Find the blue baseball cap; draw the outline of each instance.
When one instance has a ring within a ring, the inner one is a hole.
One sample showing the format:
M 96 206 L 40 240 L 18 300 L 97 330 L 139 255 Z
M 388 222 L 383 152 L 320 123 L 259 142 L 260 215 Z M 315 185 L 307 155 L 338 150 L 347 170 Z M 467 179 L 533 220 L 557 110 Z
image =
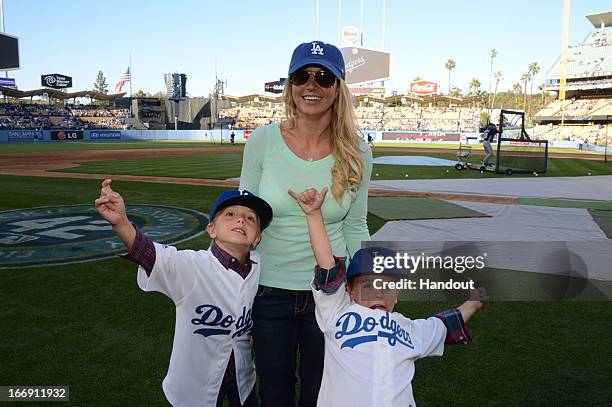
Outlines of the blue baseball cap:
M 378 273 L 374 272 L 375 260 L 376 257 L 391 257 L 395 259 L 397 253 L 394 251 L 386 248 L 378 247 L 370 247 L 360 249 L 355 253 L 351 260 L 347 270 L 347 280 L 364 275 L 385 275 L 400 278 L 405 277 L 407 273 L 402 269 L 397 267 L 395 263 L 392 268 L 385 268 L 382 272 Z
M 264 200 L 246 190 L 237 189 L 239 190 L 231 190 L 222 192 L 215 200 L 211 208 L 209 216 L 209 221 L 212 221 L 217 213 L 228 206 L 239 205 L 247 207 L 253 210 L 258 216 L 260 220 L 260 230 L 262 231 L 271 223 L 273 216 L 273 212 L 271 206 Z
M 308 65 L 319 65 L 325 67 L 339 79 L 345 80 L 345 63 L 342 55 L 340 51 L 336 46 L 319 41 L 313 41 L 298 45 L 293 52 L 288 73 L 291 74 L 301 68 Z

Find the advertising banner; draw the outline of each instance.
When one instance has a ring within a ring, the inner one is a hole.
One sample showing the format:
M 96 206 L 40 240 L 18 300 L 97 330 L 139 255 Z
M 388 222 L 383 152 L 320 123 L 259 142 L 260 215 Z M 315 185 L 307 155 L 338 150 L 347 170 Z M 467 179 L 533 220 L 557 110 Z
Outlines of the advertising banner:
M 51 131 L 51 140 L 60 141 L 64 141 L 83 140 L 83 131 L 77 130 L 64 130 L 60 131 Z
M 264 88 L 265 92 L 267 92 L 279 94 L 283 92 L 285 82 L 286 82 L 287 78 L 281 78 L 277 81 L 268 82 L 264 84 Z
M 382 139 L 386 141 L 459 141 L 460 137 L 459 133 L 426 132 L 425 132 L 382 132 Z
M 42 139 L 42 131 L 34 130 L 11 130 L 7 132 L 7 138 L 9 142 L 30 142 L 37 141 Z
M 350 85 L 362 84 L 379 81 L 383 81 L 389 79 L 390 60 L 390 53 L 381 51 L 358 47 L 345 47 L 340 49 L 345 62 L 346 83 Z
M 121 131 L 110 130 L 108 131 L 91 131 L 89 134 L 89 138 L 92 140 L 117 140 L 121 139 Z
M 41 86 L 46 87 L 57 89 L 72 88 L 72 77 L 60 74 L 54 73 L 50 74 L 41 75 Z
M 420 95 L 438 94 L 438 84 L 433 82 L 427 81 L 417 81 L 410 83 L 408 89 L 410 93 L 414 93 Z

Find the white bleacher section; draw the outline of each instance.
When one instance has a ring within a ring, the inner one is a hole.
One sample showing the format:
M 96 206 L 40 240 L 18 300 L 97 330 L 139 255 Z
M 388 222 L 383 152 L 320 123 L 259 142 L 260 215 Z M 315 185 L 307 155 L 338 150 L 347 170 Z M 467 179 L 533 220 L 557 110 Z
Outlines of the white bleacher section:
M 539 125 L 527 130 L 530 136 L 535 139 L 547 139 L 553 147 L 555 142 L 570 141 L 580 143 L 585 143 L 594 146 L 604 146 L 606 141 L 606 130 L 608 133 L 608 143 L 612 146 L 612 125 L 604 126 L 600 128 L 596 125 L 579 125 L 573 124 L 555 125 L 549 124 L 547 125 Z
M 366 130 L 391 131 L 396 130 L 462 132 L 472 132 L 479 130 L 481 108 L 468 108 L 454 107 L 450 108 L 430 107 L 422 107 L 414 105 L 390 106 L 360 106 L 355 107 L 355 113 L 359 128 Z M 249 102 L 243 105 L 233 103 L 231 107 L 223 108 L 219 114 L 220 118 L 230 118 L 234 120 L 236 129 L 251 129 L 268 124 L 281 121 L 285 117 L 283 105 L 269 102 L 265 104 L 254 105 Z
M 567 76 L 569 79 L 576 78 L 586 78 L 603 77 L 612 75 L 612 27 L 598 28 L 588 36 L 583 42 L 568 50 Z M 561 74 L 561 62 L 560 58 L 545 77 L 552 79 L 558 79 Z

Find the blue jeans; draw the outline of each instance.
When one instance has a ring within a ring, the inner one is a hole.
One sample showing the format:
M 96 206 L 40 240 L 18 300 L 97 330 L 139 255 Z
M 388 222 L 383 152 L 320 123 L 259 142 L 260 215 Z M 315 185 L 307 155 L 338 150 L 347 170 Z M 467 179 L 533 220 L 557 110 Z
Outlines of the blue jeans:
M 253 336 L 256 366 L 259 379 L 259 391 L 261 407 L 286 407 L 295 406 L 296 358 L 298 350 L 300 357 L 298 374 L 300 382 L 300 391 L 298 403 L 299 407 L 315 407 L 322 378 L 324 354 L 324 338 L 316 322 L 314 298 L 311 291 L 296 291 L 270 287 L 260 285 L 254 302 L 253 313 Z
M 224 399 L 227 398 L 228 404 L 231 407 L 258 407 L 258 404 L 255 389 L 255 385 L 251 392 L 243 404 L 240 403 L 240 399 L 236 380 L 226 383 L 222 384 L 220 389 L 216 405 L 216 407 L 224 407 Z

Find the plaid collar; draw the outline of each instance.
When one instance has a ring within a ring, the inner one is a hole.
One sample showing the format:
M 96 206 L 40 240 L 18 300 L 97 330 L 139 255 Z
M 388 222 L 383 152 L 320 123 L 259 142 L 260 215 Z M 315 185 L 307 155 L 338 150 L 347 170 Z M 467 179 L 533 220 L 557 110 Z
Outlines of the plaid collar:
M 217 259 L 226 269 L 230 269 L 236 272 L 244 278 L 246 278 L 250 272 L 253 264 L 257 264 L 250 257 L 250 251 L 244 263 L 241 264 L 239 260 L 228 253 L 222 249 L 213 241 L 210 249 L 212 253 Z

